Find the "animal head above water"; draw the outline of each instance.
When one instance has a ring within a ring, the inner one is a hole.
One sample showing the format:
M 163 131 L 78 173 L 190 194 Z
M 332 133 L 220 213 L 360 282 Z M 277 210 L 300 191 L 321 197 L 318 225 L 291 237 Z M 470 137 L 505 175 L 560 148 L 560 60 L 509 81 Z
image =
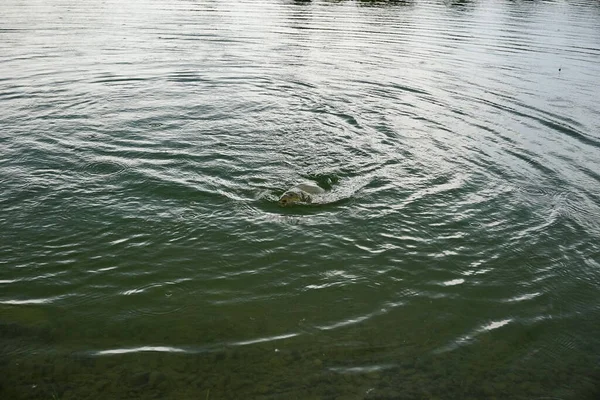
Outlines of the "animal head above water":
M 290 206 L 294 204 L 303 203 L 311 203 L 312 199 L 309 194 L 301 190 L 288 190 L 280 197 L 279 202 L 279 206 Z

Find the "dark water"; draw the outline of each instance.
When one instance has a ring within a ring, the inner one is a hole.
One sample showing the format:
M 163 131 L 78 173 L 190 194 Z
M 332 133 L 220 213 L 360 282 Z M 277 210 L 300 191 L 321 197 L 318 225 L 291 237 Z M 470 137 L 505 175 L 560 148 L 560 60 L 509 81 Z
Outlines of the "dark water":
M 0 9 L 0 399 L 599 399 L 600 393 L 600 4 L 596 1 L 315 1 L 3 0 Z M 277 204 L 278 195 L 297 182 L 315 182 L 328 190 L 314 205 L 282 209 Z

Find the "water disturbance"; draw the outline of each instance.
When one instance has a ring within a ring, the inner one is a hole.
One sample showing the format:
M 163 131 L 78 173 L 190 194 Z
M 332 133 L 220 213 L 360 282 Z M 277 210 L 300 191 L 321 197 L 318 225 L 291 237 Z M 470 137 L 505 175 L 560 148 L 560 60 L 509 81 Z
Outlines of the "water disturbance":
M 600 17 L 600 3 L 594 1 L 420 0 L 391 1 L 191 0 L 56 0 L 3 0 L 0 9 L 0 399 L 597 399 L 600 395 Z M 314 204 L 281 208 L 276 201 L 283 192 L 298 183 L 316 184 L 327 190 Z

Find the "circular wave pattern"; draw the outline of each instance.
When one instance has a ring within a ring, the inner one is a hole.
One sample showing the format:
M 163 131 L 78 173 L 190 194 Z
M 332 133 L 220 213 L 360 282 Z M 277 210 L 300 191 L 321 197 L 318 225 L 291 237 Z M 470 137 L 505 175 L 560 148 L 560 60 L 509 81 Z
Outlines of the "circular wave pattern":
M 595 88 L 600 71 L 598 40 L 599 6 L 588 2 L 424 1 L 162 1 L 22 2 L 9 0 L 0 5 L 5 23 L 0 29 L 0 121 L 2 125 L 0 169 L 0 343 L 6 358 L 0 389 L 1 398 L 169 397 L 176 398 L 438 398 L 593 399 L 600 393 L 598 353 L 600 206 L 600 115 Z M 306 181 L 327 190 L 313 205 L 281 209 L 276 201 L 286 189 Z
M 84 165 L 82 169 L 86 172 L 91 175 L 107 176 L 121 173 L 127 169 L 127 166 L 118 162 L 109 160 L 97 160 Z

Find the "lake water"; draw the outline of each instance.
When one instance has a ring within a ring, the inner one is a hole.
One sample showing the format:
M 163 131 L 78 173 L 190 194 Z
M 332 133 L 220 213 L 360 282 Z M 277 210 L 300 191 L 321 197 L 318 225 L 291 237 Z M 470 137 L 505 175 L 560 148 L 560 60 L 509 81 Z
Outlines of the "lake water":
M 0 12 L 0 399 L 599 399 L 600 390 L 600 4 L 596 1 L 445 0 L 367 1 L 2 0 Z M 276 200 L 287 189 L 300 182 L 316 183 L 328 191 L 309 205 L 281 208 Z

